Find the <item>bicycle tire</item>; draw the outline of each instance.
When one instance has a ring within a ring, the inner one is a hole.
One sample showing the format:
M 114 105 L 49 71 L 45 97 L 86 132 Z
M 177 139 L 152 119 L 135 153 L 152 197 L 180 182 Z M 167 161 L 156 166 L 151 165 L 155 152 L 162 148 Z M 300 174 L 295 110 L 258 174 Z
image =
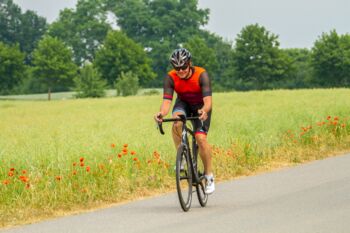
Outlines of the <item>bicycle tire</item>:
M 198 163 L 198 145 L 194 143 L 193 147 L 197 147 L 193 149 L 193 161 L 195 161 L 195 163 L 194 170 L 195 168 L 197 173 L 196 175 L 198 178 L 198 180 L 196 184 L 196 189 L 198 200 L 201 206 L 204 207 L 206 206 L 208 199 L 208 194 L 205 193 L 206 180 L 204 175 L 204 171 L 202 172 Z
M 183 210 L 183 211 L 187 212 L 190 209 L 192 200 L 192 171 L 189 159 L 189 152 L 186 146 L 182 144 L 178 149 L 176 161 L 176 181 L 178 197 L 181 206 Z
M 208 199 L 208 194 L 205 193 L 205 190 L 206 180 L 204 176 L 205 175 L 199 175 L 199 182 L 196 186 L 197 195 L 199 202 L 202 207 L 205 207 L 207 203 Z

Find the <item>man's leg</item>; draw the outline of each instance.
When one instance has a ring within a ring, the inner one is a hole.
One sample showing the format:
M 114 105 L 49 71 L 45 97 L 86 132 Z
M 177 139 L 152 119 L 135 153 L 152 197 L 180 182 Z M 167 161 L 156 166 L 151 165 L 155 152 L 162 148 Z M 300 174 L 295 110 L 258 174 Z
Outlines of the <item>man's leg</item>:
M 206 181 L 205 193 L 207 194 L 211 194 L 215 191 L 214 176 L 212 170 L 212 163 L 211 148 L 207 141 L 207 137 L 206 134 L 198 133 L 196 135 L 196 139 L 199 149 L 199 153 L 203 162 Z
M 172 129 L 172 133 L 173 139 L 175 146 L 176 150 L 177 150 L 181 143 L 182 129 L 182 125 L 184 124 L 180 121 L 177 121 L 173 123 Z M 185 113 L 181 112 L 174 112 L 172 117 L 175 118 L 179 115 L 183 115 Z
M 206 175 L 208 175 L 212 174 L 212 165 L 211 148 L 207 141 L 207 137 L 206 134 L 197 133 L 196 135 L 196 139 L 199 149 L 199 153 L 203 163 L 204 167 L 204 171 Z

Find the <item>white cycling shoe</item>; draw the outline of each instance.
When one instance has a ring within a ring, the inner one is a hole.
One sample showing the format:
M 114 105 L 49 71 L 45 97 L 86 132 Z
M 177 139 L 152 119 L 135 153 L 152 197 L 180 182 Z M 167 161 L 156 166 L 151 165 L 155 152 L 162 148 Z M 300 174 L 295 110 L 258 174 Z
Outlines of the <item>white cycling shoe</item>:
M 214 176 L 212 175 L 205 175 L 206 181 L 205 193 L 208 194 L 212 194 L 215 190 Z

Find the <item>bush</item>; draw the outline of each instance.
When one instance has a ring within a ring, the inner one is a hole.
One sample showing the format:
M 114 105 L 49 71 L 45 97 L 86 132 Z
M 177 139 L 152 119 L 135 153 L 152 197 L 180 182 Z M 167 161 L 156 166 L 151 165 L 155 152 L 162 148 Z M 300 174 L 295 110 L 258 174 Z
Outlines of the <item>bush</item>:
M 155 89 L 151 89 L 151 90 L 146 91 L 142 94 L 147 96 L 154 95 L 159 95 L 160 93 L 161 92 Z
M 127 72 L 127 73 L 122 72 L 120 76 L 118 78 L 116 82 L 116 86 L 117 96 L 125 96 L 136 95 L 139 89 L 139 80 L 137 76 L 131 72 Z
M 75 78 L 74 81 L 76 85 L 76 89 L 77 93 L 75 96 L 78 98 L 95 97 L 103 97 L 107 94 L 105 94 L 106 81 L 101 79 L 100 75 L 96 69 L 94 69 L 92 65 L 85 65 L 81 70 L 81 71 L 80 75 Z

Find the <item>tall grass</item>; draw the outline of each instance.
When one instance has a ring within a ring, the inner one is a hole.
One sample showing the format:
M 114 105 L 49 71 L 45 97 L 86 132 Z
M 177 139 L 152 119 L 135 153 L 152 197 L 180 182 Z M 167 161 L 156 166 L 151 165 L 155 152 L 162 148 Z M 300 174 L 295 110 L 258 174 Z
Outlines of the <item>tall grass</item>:
M 158 111 L 161 100 L 161 95 L 97 99 L 70 100 L 45 102 L 37 101 L 0 101 L 0 227 L 20 223 L 66 211 L 72 211 L 149 195 L 174 189 L 174 170 L 175 150 L 171 140 L 170 124 L 165 125 L 166 136 L 161 136 L 156 129 L 152 114 Z M 213 150 L 214 171 L 218 180 L 228 179 L 240 175 L 248 174 L 274 163 L 297 163 L 308 160 L 321 158 L 337 151 L 345 151 L 350 149 L 349 133 L 350 129 L 350 93 L 348 89 L 329 89 L 325 90 L 267 91 L 239 93 L 214 93 L 214 101 L 211 127 L 208 138 Z

